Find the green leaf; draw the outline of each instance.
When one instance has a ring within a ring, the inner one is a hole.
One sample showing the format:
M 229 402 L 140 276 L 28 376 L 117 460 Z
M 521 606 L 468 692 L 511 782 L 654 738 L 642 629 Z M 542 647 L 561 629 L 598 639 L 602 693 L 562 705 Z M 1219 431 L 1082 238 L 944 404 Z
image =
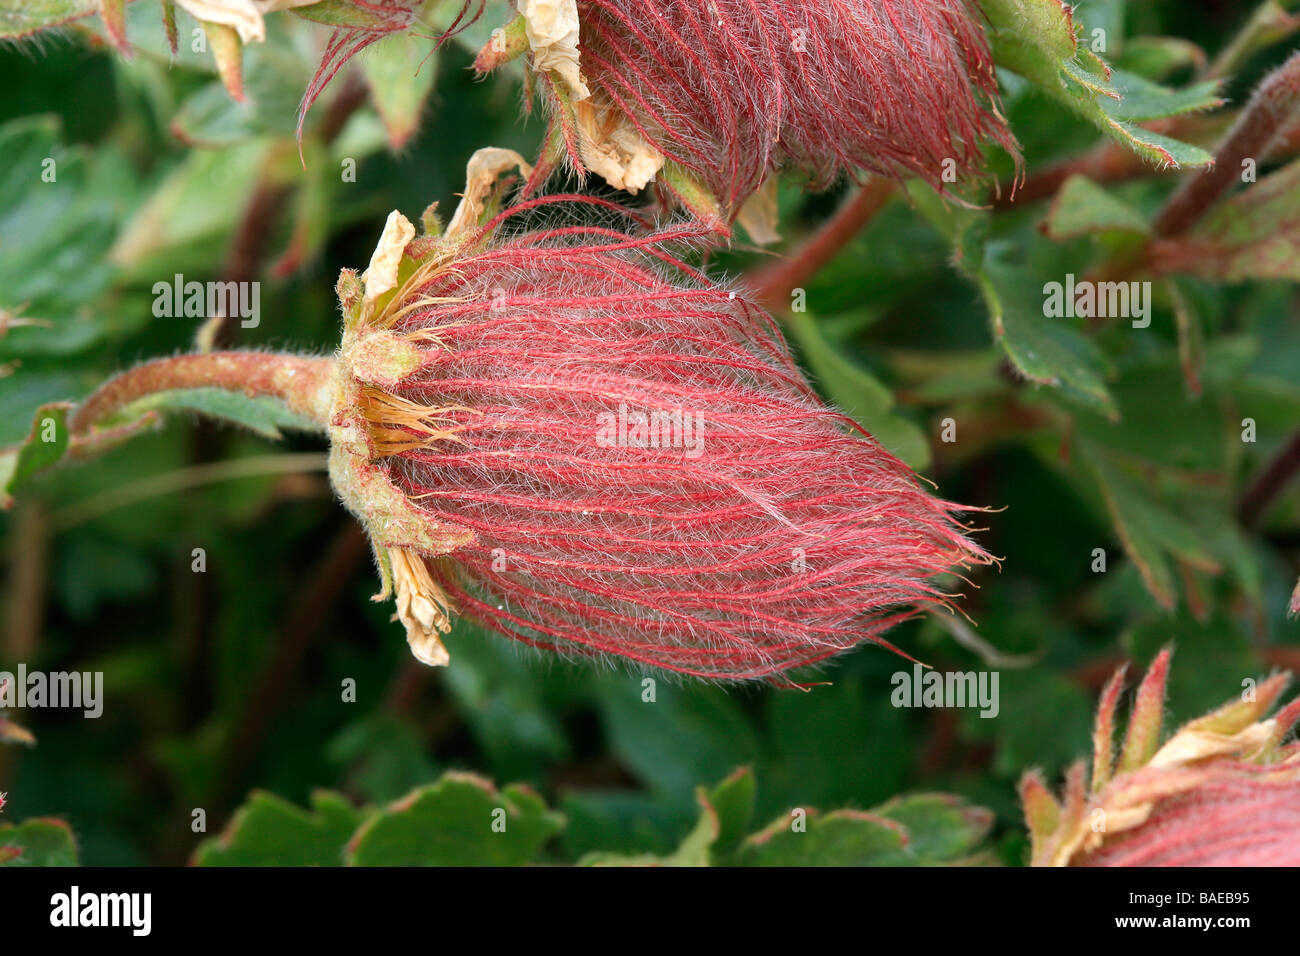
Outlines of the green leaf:
M 343 866 L 343 851 L 348 840 L 369 815 L 370 811 L 355 809 L 341 794 L 320 790 L 311 794 L 311 810 L 305 810 L 270 793 L 255 792 L 236 814 L 223 834 L 204 842 L 195 852 L 194 863 L 203 866 Z
M 808 312 L 790 313 L 786 327 L 797 344 L 814 381 L 822 387 L 830 401 L 859 423 L 885 448 L 915 469 L 922 469 L 930 463 L 930 449 L 924 433 L 913 421 L 891 413 L 894 403 L 893 396 L 887 387 L 860 366 L 843 356 L 843 352 L 824 337 L 815 318 Z
M 1258 556 L 1242 531 L 1229 501 L 1205 501 L 1194 507 L 1190 517 L 1207 551 L 1221 560 L 1249 599 L 1257 604 L 1263 600 L 1263 574 Z
M 182 411 L 194 412 L 245 427 L 271 440 L 280 440 L 283 436 L 281 429 L 316 431 L 321 427 L 309 419 L 292 412 L 281 399 L 271 396 L 251 396 L 218 388 L 205 388 L 158 392 L 125 406 L 114 416 L 114 420 L 131 421 L 137 420 L 149 411 L 169 412 Z
M 595 855 L 621 855 L 670 854 L 678 844 L 679 834 L 691 826 L 691 821 L 698 820 L 698 807 L 672 807 L 659 798 L 643 791 L 627 789 L 582 789 L 566 791 L 562 805 L 567 824 L 562 838 L 567 857 L 583 861 Z
M 544 697 L 544 680 L 536 657 L 521 655 L 515 647 L 469 622 L 461 619 L 446 640 L 456 667 L 447 669 L 442 678 L 478 742 L 486 751 L 491 767 L 501 780 L 542 775 L 548 762 L 566 758 L 571 746 L 560 721 Z
M 1054 240 L 1066 240 L 1104 232 L 1124 232 L 1142 235 L 1149 233 L 1149 225 L 1138 211 L 1083 175 L 1072 175 L 1062 186 L 1052 204 L 1046 223 L 1046 234 Z
M 903 710 L 891 705 L 888 694 L 880 692 L 879 686 L 869 689 L 861 678 L 837 675 L 832 686 L 817 686 L 807 693 L 778 695 L 767 704 L 766 723 L 780 758 L 765 774 L 764 785 L 785 803 L 805 801 L 820 806 L 871 803 L 894 795 L 905 786 L 914 758 Z M 826 725 L 838 728 L 832 735 L 824 731 Z
M 781 816 L 745 841 L 738 858 L 741 865 L 768 866 L 898 866 L 935 865 L 962 862 L 982 844 L 993 824 L 993 813 L 983 808 L 970 805 L 959 797 L 943 794 L 919 794 L 899 796 L 869 812 L 845 809 L 823 814 L 798 808 Z
M 19 490 L 24 482 L 34 474 L 58 462 L 66 453 L 69 444 L 68 413 L 72 405 L 60 402 L 43 405 L 36 413 L 30 434 L 19 447 L 0 450 L 0 507 L 8 508 L 14 493 Z
M 302 90 L 309 82 L 313 66 L 283 29 L 269 29 L 266 42 L 247 45 L 243 52 L 242 75 L 246 98 L 244 102 L 233 101 L 221 82 L 206 83 L 189 96 L 171 122 L 172 131 L 185 143 L 210 148 L 229 146 L 265 132 L 287 136 L 295 133 L 297 110 Z
M 624 867 L 707 867 L 713 865 L 712 847 L 719 835 L 719 824 L 717 816 L 709 805 L 704 801 L 701 788 L 702 812 L 695 826 L 675 851 L 667 856 L 657 856 L 650 854 L 628 855 L 600 852 L 589 854 L 577 862 L 579 866 Z
M 197 269 L 208 268 L 212 251 L 199 245 L 219 246 L 229 235 L 254 190 L 273 142 L 262 136 L 224 149 L 192 150 L 167 176 L 121 231 L 109 253 L 110 260 L 130 270 L 143 280 L 151 282 L 162 276 L 169 276 L 192 265 Z
M 201 87 L 186 99 L 172 121 L 172 130 L 185 144 L 207 148 L 228 146 L 249 138 L 256 133 L 251 99 L 239 102 L 232 99 L 222 83 L 212 82 Z
M 1218 420 L 1215 410 L 1220 400 L 1208 373 L 1204 394 L 1199 400 L 1186 399 L 1183 373 L 1176 355 L 1170 350 L 1152 360 L 1130 363 L 1110 387 L 1117 406 L 1123 413 L 1119 422 L 1085 411 L 1074 418 L 1079 435 L 1111 453 L 1158 471 L 1199 481 L 1221 480 L 1228 466 L 1221 426 L 1208 424 Z
M 0 866 L 77 866 L 78 862 L 76 841 L 68 824 L 61 820 L 53 818 L 32 818 L 18 824 L 0 824 Z
M 371 93 L 372 99 L 385 125 L 391 147 L 396 150 L 402 148 L 417 130 L 422 110 L 433 88 L 437 72 L 437 58 L 429 56 L 428 42 L 408 33 L 395 33 L 375 43 L 361 55 L 361 69 Z
M 907 795 L 895 798 L 874 811 L 882 817 L 893 820 L 905 826 L 909 835 L 908 852 L 927 861 L 954 861 L 975 852 L 988 835 L 994 823 L 994 815 L 987 809 L 965 803 L 961 798 L 948 794 L 933 793 Z
M 1125 89 L 1115 85 L 1110 68 L 1078 40 L 1087 30 L 1074 20 L 1073 9 L 1061 0 L 985 0 L 983 8 L 993 27 L 993 50 L 996 61 L 1028 79 L 1047 95 L 1091 123 L 1108 136 L 1160 167 L 1207 166 L 1214 158 L 1203 149 L 1156 134 L 1134 125 L 1135 118 L 1148 119 L 1164 105 L 1175 113 L 1195 108 L 1207 99 L 1206 91 L 1198 88 L 1193 94 L 1176 94 L 1134 77 L 1127 89 L 1135 98 L 1135 105 L 1126 112 L 1124 102 Z
M 347 864 L 356 866 L 377 865 L 393 866 L 520 865 L 533 861 L 545 843 L 564 828 L 563 816 L 548 810 L 539 796 L 525 786 L 513 785 L 498 792 L 490 782 L 470 774 L 448 772 L 437 782 L 417 790 L 372 817 L 354 836 L 347 849 Z
M 98 0 L 20 0 L 20 2 L 8 2 L 0 6 L 0 39 L 15 39 L 86 16 L 96 11 L 99 6 Z
M 1118 414 L 1104 379 L 1112 372 L 1108 359 L 1093 343 L 1066 324 L 1067 319 L 1050 318 L 1045 314 L 1046 288 L 1025 268 L 1002 261 L 1011 250 L 1008 241 L 987 244 L 988 214 L 977 210 L 948 210 L 933 196 L 915 188 L 908 193 L 922 215 L 953 244 L 956 263 L 977 285 L 987 308 L 994 339 L 1022 374 L 1036 384 L 1057 387 L 1065 398 L 1113 419 Z
M 1213 81 L 1195 84 L 1181 90 L 1171 90 L 1135 74 L 1116 69 L 1111 73 L 1111 86 L 1122 97 L 1118 101 L 1102 99 L 1101 104 L 1108 114 L 1121 121 L 1135 123 L 1215 109 L 1227 102 L 1219 95 L 1219 82 Z
M 1294 0 L 1265 0 L 1256 6 L 1251 17 L 1224 48 L 1217 53 L 1211 68 L 1214 75 L 1225 76 L 1237 73 L 1255 55 L 1268 47 L 1293 35 L 1300 29 L 1300 17 L 1295 16 L 1291 11 L 1295 6 Z
M 648 854 L 627 855 L 602 852 L 589 854 L 579 861 L 580 866 L 692 866 L 699 867 L 723 864 L 745 836 L 754 813 L 756 794 L 756 781 L 750 768 L 739 768 L 711 790 L 701 787 L 697 788 L 696 801 L 701 811 L 696 825 L 673 853 L 663 856 Z
M 901 823 L 870 813 L 845 809 L 820 815 L 814 810 L 797 809 L 790 814 L 780 816 L 767 827 L 747 840 L 740 853 L 738 863 L 748 866 L 904 866 L 912 862 L 906 853 L 907 828 Z
M 367 800 L 388 802 L 436 776 L 437 771 L 429 757 L 420 728 L 412 719 L 385 711 L 375 711 L 345 726 L 328 744 L 325 751 L 329 760 L 347 773 L 347 787 Z
M 757 782 L 752 770 L 746 767 L 738 769 L 711 790 L 700 794 L 701 802 L 712 808 L 718 820 L 718 831 L 713 847 L 715 854 L 727 854 L 736 848 L 747 833 L 755 812 L 756 804 Z
M 1193 68 L 1198 69 L 1203 68 L 1206 62 L 1206 54 L 1198 44 L 1184 38 L 1168 36 L 1145 36 L 1130 39 L 1126 43 L 1119 63 L 1128 71 L 1153 80 L 1159 80 L 1181 69 Z
M 98 343 L 109 329 L 109 320 L 103 313 L 103 298 L 115 271 L 106 259 L 126 199 L 134 189 L 133 173 L 121 166 L 112 150 L 100 150 L 91 162 L 85 149 L 64 147 L 56 119 L 48 116 L 19 118 L 0 126 L 0 310 L 41 320 L 0 334 L 0 355 L 65 354 L 85 350 Z
M 1118 417 L 1118 411 L 1104 380 L 1110 366 L 1104 354 L 1089 340 L 1065 323 L 1069 320 L 1044 316 L 1044 294 L 1041 287 L 1026 270 L 991 260 L 985 264 L 981 286 L 997 340 L 1018 370 L 1031 382 L 1058 387 L 1067 398 L 1112 418 Z
M 1001 671 L 999 685 L 999 716 L 995 719 L 981 719 L 976 711 L 968 710 L 962 714 L 962 729 L 971 739 L 991 741 L 995 748 L 991 771 L 998 777 L 1013 778 L 1032 765 L 1054 772 L 1062 769 L 1077 757 L 1079 744 L 1090 739 L 1094 706 L 1092 698 L 1075 680 L 1061 672 L 1040 666 L 1030 669 Z M 1054 627 L 1059 613 L 1052 609 L 1051 617 L 1038 625 L 1042 631 Z M 1043 733 L 1043 727 L 1051 727 L 1052 733 Z
M 597 687 L 603 725 L 611 748 L 629 770 L 655 792 L 675 797 L 684 807 L 692 801 L 697 781 L 716 777 L 720 769 L 754 763 L 761 747 L 752 725 L 735 698 L 713 688 L 701 687 L 683 688 L 658 680 L 654 701 L 643 701 L 641 682 L 622 676 L 603 679 Z
M 1088 442 L 1079 442 L 1081 455 L 1092 470 L 1125 550 L 1136 565 L 1149 591 L 1164 608 L 1172 609 L 1177 598 L 1168 556 L 1172 554 L 1200 569 L 1214 573 L 1219 570 L 1219 563 L 1204 547 L 1202 537 L 1191 524 L 1161 503 L 1156 501 L 1107 459 L 1105 453 Z
M 322 0 L 318 3 L 291 8 L 291 12 L 304 19 L 330 26 L 352 29 L 386 31 L 392 29 L 392 19 L 374 4 L 360 4 L 347 0 Z
M 1104 56 L 1113 57 L 1119 54 L 1126 45 L 1124 29 L 1128 0 L 1077 0 L 1074 6 L 1076 16 L 1088 25 L 1081 39 L 1093 53 Z

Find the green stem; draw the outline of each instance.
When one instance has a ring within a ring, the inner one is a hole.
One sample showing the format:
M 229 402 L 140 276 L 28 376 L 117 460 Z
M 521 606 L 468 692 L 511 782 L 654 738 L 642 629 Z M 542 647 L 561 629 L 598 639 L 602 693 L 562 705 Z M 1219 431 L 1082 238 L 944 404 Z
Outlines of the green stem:
M 271 396 L 283 399 L 290 410 L 314 421 L 324 428 L 329 420 L 331 383 L 334 371 L 334 360 L 277 353 L 245 351 L 227 351 L 176 356 L 148 362 L 113 377 L 85 400 L 73 415 L 70 423 L 73 436 L 86 434 L 134 401 L 156 393 L 176 390 L 210 387 L 220 388 L 254 397 Z

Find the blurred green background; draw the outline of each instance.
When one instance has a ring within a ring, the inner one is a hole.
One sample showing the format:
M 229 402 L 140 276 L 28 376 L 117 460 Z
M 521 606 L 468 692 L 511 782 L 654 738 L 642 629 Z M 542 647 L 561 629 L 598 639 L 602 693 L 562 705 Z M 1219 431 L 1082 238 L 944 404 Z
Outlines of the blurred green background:
M 453 665 L 435 672 L 413 662 L 388 606 L 369 602 L 377 582 L 361 532 L 333 499 L 322 471 L 267 457 L 324 450 L 319 439 L 290 435 L 281 443 L 182 415 L 94 461 L 41 475 L 0 518 L 0 667 L 104 672 L 104 716 L 35 709 L 7 715 L 36 735 L 38 745 L 0 747 L 5 820 L 54 815 L 70 823 L 85 864 L 181 864 L 257 788 L 305 805 L 314 788 L 333 788 L 360 804 L 387 802 L 455 767 L 533 785 L 568 821 L 540 858 L 569 861 L 591 851 L 667 853 L 683 839 L 698 816 L 694 792 L 745 764 L 755 769 L 759 822 L 795 807 L 872 807 L 902 792 L 949 791 L 993 811 L 992 847 L 1003 862 L 1020 863 L 1024 846 L 1014 782 L 1031 765 L 1053 778 L 1087 748 L 1094 695 L 1114 666 L 1176 643 L 1170 707 L 1181 720 L 1233 696 L 1245 679 L 1300 660 L 1300 628 L 1284 614 L 1300 565 L 1300 498 L 1294 486 L 1253 523 L 1238 521 L 1236 506 L 1250 480 L 1300 428 L 1300 325 L 1292 282 L 1177 280 L 1196 327 L 1181 329 L 1170 296 L 1158 291 L 1152 327 L 1139 333 L 1125 322 L 1075 327 L 1091 346 L 1084 371 L 1060 388 L 1025 383 L 991 332 L 984 302 L 954 261 L 948 226 L 973 216 L 987 246 L 1039 284 L 1086 271 L 1125 241 L 1109 233 L 1056 241 L 1040 232 L 1044 201 L 970 213 L 899 195 L 808 284 L 808 309 L 786 327 L 817 385 L 933 479 L 944 498 L 992 507 L 979 540 L 1004 562 L 976 575 L 964 604 L 983 646 L 930 619 L 902 626 L 889 639 L 938 669 L 1000 671 L 1001 713 L 987 721 L 972 710 L 906 710 L 890 706 L 890 676 L 907 662 L 869 645 L 832 663 L 811 692 L 657 681 L 654 703 L 643 702 L 642 674 L 556 662 L 459 623 L 448 642 Z M 0 306 L 53 324 L 13 327 L 0 340 L 0 446 L 22 440 L 41 402 L 81 398 L 115 369 L 192 347 L 198 320 L 152 317 L 152 284 L 178 273 L 203 280 L 235 275 L 262 281 L 260 326 L 226 329 L 229 345 L 330 352 L 340 329 L 332 285 L 341 267 L 364 267 L 389 209 L 415 219 L 433 199 L 452 209 L 471 152 L 488 144 L 536 155 L 544 125 L 521 115 L 519 72 L 477 81 L 469 70 L 475 48 L 506 15 L 490 2 L 484 22 L 413 69 L 434 44 L 416 35 L 370 51 L 372 99 L 349 105 L 363 83 L 355 63 L 326 91 L 307 119 L 301 168 L 294 139 L 297 105 L 329 30 L 280 13 L 268 18 L 268 42 L 245 52 L 249 106 L 231 104 L 208 57 L 183 50 L 170 64 L 153 2 L 130 6 L 134 60 L 113 54 L 94 20 L 0 50 Z M 1108 58 L 1139 70 L 1144 37 L 1177 38 L 1150 78 L 1180 87 L 1242 27 L 1254 3 L 1083 1 L 1082 22 L 1113 24 Z M 1031 172 L 1098 147 L 1097 131 L 1008 73 L 1005 106 Z M 832 214 L 849 188 L 807 196 L 794 178 L 781 183 L 783 254 Z M 1222 90 L 1231 110 L 1288 50 L 1285 35 L 1253 47 Z M 1173 177 L 1149 173 L 1105 188 L 1148 217 L 1172 188 Z M 709 263 L 717 275 L 739 277 L 771 256 L 744 242 Z M 208 465 L 245 458 L 278 473 L 213 481 Z M 57 161 L 56 182 L 38 180 L 45 157 Z M 207 811 L 207 833 L 191 830 L 193 808 Z M 341 681 L 356 680 L 356 702 L 341 701 Z M 1241 441 L 1243 418 L 1257 423 L 1256 442 Z M 956 442 L 940 440 L 945 418 L 956 422 Z M 205 549 L 206 571 L 192 571 L 194 548 Z M 1106 550 L 1106 572 L 1093 571 L 1096 548 Z M 182 42 L 194 24 L 180 13 Z

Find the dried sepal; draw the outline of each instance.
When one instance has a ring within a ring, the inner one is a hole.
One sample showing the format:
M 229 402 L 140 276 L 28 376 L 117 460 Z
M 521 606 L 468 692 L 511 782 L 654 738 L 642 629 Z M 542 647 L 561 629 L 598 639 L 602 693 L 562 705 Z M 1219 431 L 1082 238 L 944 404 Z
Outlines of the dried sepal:
M 427 666 L 446 666 L 451 658 L 439 636 L 450 632 L 454 609 L 443 590 L 431 577 L 423 556 L 418 552 L 400 548 L 387 550 L 386 555 L 391 571 L 396 600 L 395 620 L 400 620 L 405 629 L 408 643 L 415 657 Z M 381 592 L 374 600 L 384 600 L 388 596 Z

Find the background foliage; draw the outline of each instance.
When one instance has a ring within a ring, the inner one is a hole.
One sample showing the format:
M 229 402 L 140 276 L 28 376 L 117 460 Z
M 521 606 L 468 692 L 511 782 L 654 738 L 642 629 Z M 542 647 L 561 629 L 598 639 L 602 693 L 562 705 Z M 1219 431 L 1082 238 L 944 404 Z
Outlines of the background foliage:
M 104 672 L 105 716 L 34 710 L 15 715 L 39 743 L 0 749 L 0 790 L 8 793 L 0 844 L 28 847 L 25 861 L 72 859 L 95 864 L 549 861 L 796 862 L 1024 862 L 1015 778 L 1032 765 L 1053 776 L 1087 748 L 1093 696 L 1116 664 L 1176 643 L 1170 710 L 1179 721 L 1219 703 L 1250 677 L 1300 660 L 1300 630 L 1284 616 L 1300 558 L 1300 494 L 1283 495 L 1261 514 L 1240 513 L 1248 485 L 1300 428 L 1300 328 L 1295 312 L 1300 258 L 1267 259 L 1259 241 L 1289 237 L 1290 178 L 1268 202 L 1228 210 L 1247 226 L 1219 256 L 1237 263 L 1225 284 L 1192 273 L 1157 282 L 1152 326 L 1043 318 L 1041 285 L 1120 261 L 1136 247 L 1178 175 L 1139 165 L 1120 182 L 1072 178 L 1055 194 L 969 211 L 918 189 L 899 193 L 806 284 L 808 311 L 788 316 L 787 331 L 819 387 L 936 483 L 945 498 L 993 506 L 982 541 L 1005 562 L 977 576 L 966 604 L 982 644 L 932 619 L 905 625 L 890 640 L 941 670 L 1000 670 L 1001 713 L 893 708 L 890 678 L 905 662 L 872 646 L 838 660 L 811 693 L 659 682 L 649 703 L 640 674 L 563 665 L 457 624 L 449 668 L 432 672 L 413 661 L 386 608 L 369 603 L 375 582 L 362 534 L 332 499 L 311 439 L 288 433 L 282 448 L 259 436 L 179 415 L 88 465 L 63 468 L 27 482 L 0 523 L 6 557 L 0 666 Z M 521 115 L 519 73 L 476 82 L 468 68 L 503 7 L 419 65 L 434 44 L 412 33 L 382 40 L 336 81 L 309 115 L 299 163 L 296 110 L 328 30 L 284 13 L 268 17 L 268 42 L 245 50 L 246 106 L 229 101 L 208 54 L 168 54 L 155 3 L 127 7 L 134 59 L 113 55 L 95 18 L 0 50 L 0 322 L 26 315 L 0 336 L 0 446 L 22 441 L 42 403 L 78 399 L 124 364 L 191 347 L 199 320 L 152 317 L 152 284 L 172 276 L 262 279 L 261 325 L 229 331 L 233 345 L 330 351 L 338 338 L 333 282 L 341 267 L 364 265 L 390 208 L 415 218 L 432 199 L 451 204 L 471 152 L 487 144 L 536 155 L 543 126 Z M 1038 3 L 987 3 L 997 40 L 1007 113 L 1034 175 L 1068 159 L 1151 149 L 1147 120 L 1180 114 L 1178 157 L 1199 163 L 1258 79 L 1283 59 L 1298 27 L 1277 3 L 1081 1 L 1075 13 L 1087 36 L 1099 24 L 1127 113 L 1069 88 L 1079 61 L 1052 59 L 1050 28 L 1034 33 L 1021 21 Z M 780 187 L 782 254 L 828 219 L 850 187 L 807 196 L 793 178 Z M 710 263 L 715 273 L 741 277 L 772 259 L 744 240 Z M 493 807 L 508 813 L 508 840 L 473 836 Z M 809 810 L 809 840 L 786 841 L 791 807 Z M 227 838 L 199 846 L 242 807 Z M 56 159 L 57 181 L 40 183 L 41 161 Z M 356 702 L 339 700 L 344 678 L 356 680 Z M 1260 167 L 1291 177 L 1286 155 Z M 1014 173 L 1006 157 L 991 158 L 1006 184 Z M 192 831 L 194 808 L 206 811 L 207 833 Z M 1103 137 L 1108 116 L 1130 132 Z M 1266 14 L 1273 29 L 1240 33 Z M 958 440 L 940 440 L 950 417 Z

